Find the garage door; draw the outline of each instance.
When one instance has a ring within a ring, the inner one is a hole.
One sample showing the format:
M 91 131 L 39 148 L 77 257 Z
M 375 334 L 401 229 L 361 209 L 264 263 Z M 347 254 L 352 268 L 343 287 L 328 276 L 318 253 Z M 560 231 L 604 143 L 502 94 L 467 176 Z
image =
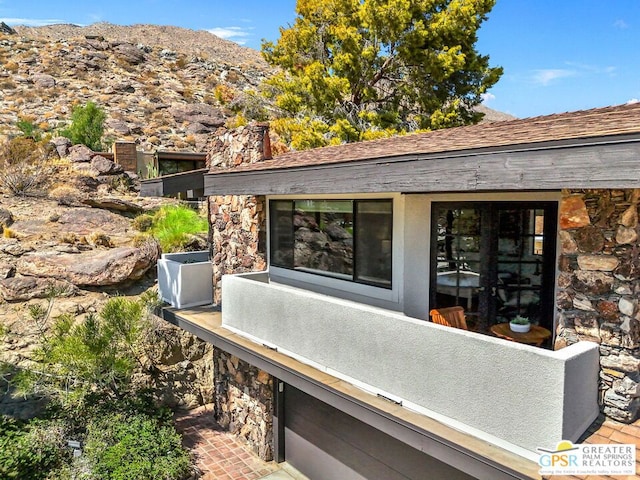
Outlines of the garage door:
M 312 480 L 349 480 L 354 479 L 385 480 L 468 479 L 473 478 L 465 474 L 336 409 L 316 399 L 293 387 L 286 385 L 284 395 L 284 416 L 285 460 Z

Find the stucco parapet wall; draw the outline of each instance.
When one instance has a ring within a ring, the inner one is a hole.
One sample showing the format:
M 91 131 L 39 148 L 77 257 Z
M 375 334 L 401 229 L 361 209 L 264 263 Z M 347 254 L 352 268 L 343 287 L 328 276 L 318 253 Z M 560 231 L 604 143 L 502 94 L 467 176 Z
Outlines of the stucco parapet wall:
M 223 302 L 222 323 L 224 327 L 243 335 L 363 388 L 402 402 L 403 406 L 418 411 L 531 459 L 537 458 L 536 447 L 555 444 L 562 439 L 576 441 L 598 415 L 597 393 L 598 383 L 598 346 L 590 342 L 581 342 L 559 351 L 552 351 L 505 341 L 485 335 L 454 329 L 407 317 L 398 313 L 269 282 L 268 273 L 223 276 Z

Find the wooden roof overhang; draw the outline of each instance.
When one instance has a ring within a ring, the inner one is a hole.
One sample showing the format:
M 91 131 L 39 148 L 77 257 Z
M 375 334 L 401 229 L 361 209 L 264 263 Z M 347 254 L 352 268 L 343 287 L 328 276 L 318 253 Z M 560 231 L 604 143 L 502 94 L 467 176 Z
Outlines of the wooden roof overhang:
M 632 133 L 503 145 L 443 151 L 394 154 L 387 151 L 382 155 L 352 159 L 316 162 L 309 156 L 314 150 L 289 154 L 288 161 L 276 162 L 279 158 L 226 171 L 211 172 L 204 175 L 205 195 L 264 195 L 369 193 L 398 192 L 407 193 L 520 191 L 558 190 L 566 188 L 640 188 L 640 123 L 637 132 Z M 296 153 L 304 154 L 304 161 L 295 161 Z M 316 149 L 317 154 L 326 155 L 323 149 Z
M 202 190 L 204 187 L 204 175 L 208 170 L 206 168 L 173 174 L 145 180 L 141 180 L 140 193 L 138 194 L 142 197 L 159 197 L 175 195 L 190 190 Z

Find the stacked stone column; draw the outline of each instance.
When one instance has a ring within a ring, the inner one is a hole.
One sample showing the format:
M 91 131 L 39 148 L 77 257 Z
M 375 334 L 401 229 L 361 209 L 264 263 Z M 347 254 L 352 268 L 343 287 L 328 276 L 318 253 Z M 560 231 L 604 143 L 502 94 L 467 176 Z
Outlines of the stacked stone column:
M 263 459 L 268 461 L 273 459 L 273 378 L 267 373 L 217 348 L 214 352 L 215 412 L 216 420 L 231 432 L 244 437 L 255 452 Z M 223 275 L 266 270 L 266 217 L 265 196 L 243 196 L 221 195 L 209 197 L 210 252 L 213 265 L 214 303 L 221 306 L 221 279 Z M 267 125 L 254 124 L 231 131 L 220 128 L 206 162 L 211 171 L 231 168 L 243 163 L 255 163 L 270 157 Z
M 600 405 L 605 414 L 614 419 L 626 422 L 634 421 L 640 412 L 640 313 L 638 307 L 638 296 L 640 292 L 640 254 L 638 217 L 640 198 L 640 189 L 630 190 L 572 190 L 564 192 L 560 210 L 560 250 L 557 301 L 558 314 L 557 349 L 584 339 L 600 343 Z

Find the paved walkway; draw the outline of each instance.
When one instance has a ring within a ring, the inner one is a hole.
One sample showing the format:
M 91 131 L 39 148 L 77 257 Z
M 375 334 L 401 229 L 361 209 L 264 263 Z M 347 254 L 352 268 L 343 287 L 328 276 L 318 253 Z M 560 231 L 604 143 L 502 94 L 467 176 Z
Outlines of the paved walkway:
M 640 472 L 640 419 L 631 424 L 626 424 L 606 418 L 601 414 L 597 421 L 593 423 L 586 433 L 575 443 L 598 444 L 636 444 L 636 472 Z M 636 475 L 628 476 L 601 476 L 597 475 L 579 476 L 558 476 L 547 476 L 544 479 L 553 480 L 638 480 L 640 476 Z
M 266 462 L 260 459 L 241 438 L 225 431 L 215 422 L 213 415 L 213 406 L 207 405 L 194 410 L 182 413 L 176 415 L 176 427 L 183 435 L 183 444 L 190 449 L 196 457 L 196 465 L 202 473 L 201 480 L 304 480 L 307 479 L 294 469 L 286 464 L 278 464 L 274 462 Z

